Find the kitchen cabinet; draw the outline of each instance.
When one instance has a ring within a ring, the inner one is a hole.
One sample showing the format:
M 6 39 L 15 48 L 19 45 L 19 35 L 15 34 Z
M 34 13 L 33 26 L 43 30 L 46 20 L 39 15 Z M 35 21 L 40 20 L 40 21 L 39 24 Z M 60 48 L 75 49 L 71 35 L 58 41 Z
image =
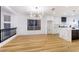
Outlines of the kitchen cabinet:
M 79 39 L 79 30 L 72 30 L 72 40 Z
M 79 38 L 79 29 L 78 31 L 78 40 Z

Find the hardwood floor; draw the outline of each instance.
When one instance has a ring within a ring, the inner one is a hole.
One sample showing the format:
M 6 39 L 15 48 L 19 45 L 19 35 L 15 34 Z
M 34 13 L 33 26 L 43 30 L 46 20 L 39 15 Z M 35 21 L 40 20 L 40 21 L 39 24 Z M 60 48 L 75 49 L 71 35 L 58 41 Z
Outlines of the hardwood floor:
M 67 51 L 73 52 L 71 51 L 75 52 L 73 51 L 79 51 L 79 40 L 76 40 L 71 43 L 59 38 L 58 35 L 33 35 L 27 36 L 29 35 L 25 36 L 19 36 L 15 38 L 15 39 L 11 41 L 7 44 L 1 48 L 0 49 L 1 52 L 25 52 L 23 51 L 30 52 L 52 52 L 50 51 L 57 52 L 67 52 L 65 51 L 69 52 Z

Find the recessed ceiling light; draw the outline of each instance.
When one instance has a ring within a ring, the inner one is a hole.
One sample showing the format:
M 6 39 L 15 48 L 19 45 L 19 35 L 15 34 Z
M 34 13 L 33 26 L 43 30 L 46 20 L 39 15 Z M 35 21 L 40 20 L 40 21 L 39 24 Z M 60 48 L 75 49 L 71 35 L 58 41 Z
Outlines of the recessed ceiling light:
M 38 9 L 37 5 L 35 8 L 36 9 Z
M 74 12 L 76 12 L 76 10 L 71 10 Z

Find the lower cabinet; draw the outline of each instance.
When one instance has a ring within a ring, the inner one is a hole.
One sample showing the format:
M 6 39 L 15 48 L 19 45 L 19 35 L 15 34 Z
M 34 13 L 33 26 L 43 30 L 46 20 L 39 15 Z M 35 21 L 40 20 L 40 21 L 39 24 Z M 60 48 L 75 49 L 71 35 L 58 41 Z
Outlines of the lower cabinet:
M 78 31 L 78 40 L 79 38 L 79 29 Z
M 72 40 L 77 39 L 79 39 L 79 30 L 72 30 Z

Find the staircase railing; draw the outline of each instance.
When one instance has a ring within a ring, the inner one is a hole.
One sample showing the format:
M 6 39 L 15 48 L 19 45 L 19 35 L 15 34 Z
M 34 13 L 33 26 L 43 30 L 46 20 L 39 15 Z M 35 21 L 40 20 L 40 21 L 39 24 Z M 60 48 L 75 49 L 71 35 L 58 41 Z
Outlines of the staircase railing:
M 16 33 L 16 28 L 9 28 L 7 29 L 0 29 L 0 42 L 2 42 L 15 35 Z

